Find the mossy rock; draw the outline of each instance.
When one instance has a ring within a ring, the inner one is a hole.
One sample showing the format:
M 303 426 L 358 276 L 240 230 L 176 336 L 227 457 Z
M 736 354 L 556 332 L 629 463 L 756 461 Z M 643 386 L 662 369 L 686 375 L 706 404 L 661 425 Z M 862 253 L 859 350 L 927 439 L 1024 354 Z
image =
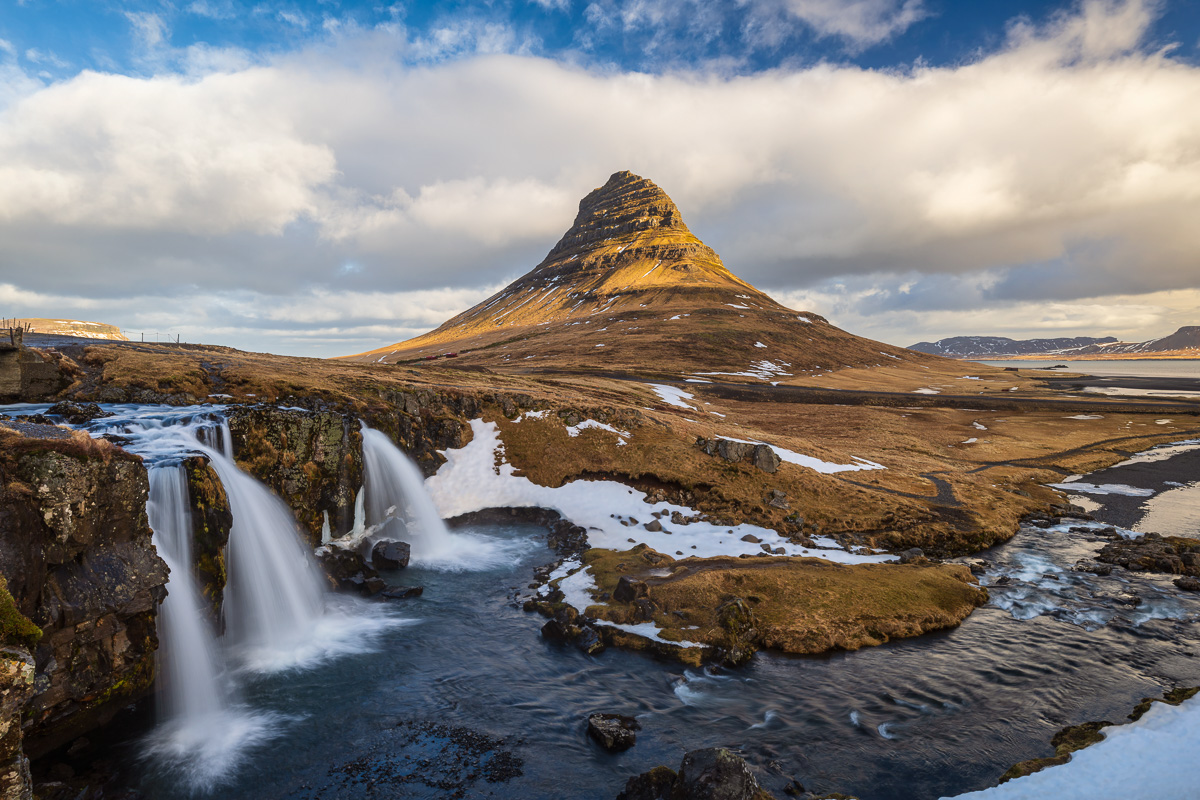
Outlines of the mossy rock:
M 33 651 L 43 636 L 43 631 L 29 619 L 20 612 L 14 599 L 8 589 L 6 580 L 0 575 L 0 645 L 19 645 Z
M 1000 778 L 1000 783 L 1038 772 L 1046 768 L 1067 763 L 1070 759 L 1072 753 L 1102 741 L 1105 737 L 1101 729 L 1113 724 L 1107 721 L 1094 721 L 1064 728 L 1054 735 L 1050 743 L 1055 747 L 1055 756 L 1027 760 L 1014 765 Z

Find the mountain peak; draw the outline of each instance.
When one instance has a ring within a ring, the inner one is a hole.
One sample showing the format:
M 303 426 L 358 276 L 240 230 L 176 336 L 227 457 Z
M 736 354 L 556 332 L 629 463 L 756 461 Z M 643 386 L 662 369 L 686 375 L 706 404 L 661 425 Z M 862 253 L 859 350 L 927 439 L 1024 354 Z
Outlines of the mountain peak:
M 573 224 L 536 267 L 491 297 L 420 337 L 356 356 L 364 361 L 395 362 L 421 360 L 452 352 L 463 359 L 454 363 L 543 369 L 603 364 L 629 369 L 674 368 L 765 380 L 836 365 L 877 364 L 882 355 L 901 360 L 912 356 L 906 351 L 855 337 L 832 326 L 820 315 L 789 310 L 727 270 L 720 257 L 689 230 L 676 203 L 652 181 L 622 170 L 582 198 Z

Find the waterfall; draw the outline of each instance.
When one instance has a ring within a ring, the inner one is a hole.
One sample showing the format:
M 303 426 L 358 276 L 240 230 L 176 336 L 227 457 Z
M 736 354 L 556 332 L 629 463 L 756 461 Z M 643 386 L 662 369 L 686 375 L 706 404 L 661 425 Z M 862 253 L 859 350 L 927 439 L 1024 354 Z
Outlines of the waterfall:
M 427 568 L 456 571 L 489 569 L 512 562 L 529 544 L 524 540 L 508 540 L 484 535 L 449 531 L 425 485 L 423 476 L 417 465 L 384 434 L 363 424 L 364 486 L 359 498 L 365 508 L 365 531 L 361 535 L 367 544 L 379 539 L 397 539 L 410 543 L 412 564 Z
M 273 650 L 287 649 L 303 641 L 324 613 L 326 590 L 316 565 L 302 542 L 291 510 L 264 485 L 240 469 L 228 454 L 204 444 L 197 438 L 196 446 L 207 455 L 225 490 L 233 517 L 227 552 L 227 582 L 224 595 L 226 636 L 231 643 Z M 227 424 L 222 423 L 221 440 L 224 449 L 230 439 Z
M 365 521 L 369 537 L 402 539 L 410 544 L 412 557 L 416 561 L 438 560 L 456 549 L 457 542 L 449 533 L 424 485 L 424 478 L 416 464 L 382 432 L 363 425 L 364 486 L 360 496 L 364 495 Z
M 150 494 L 147 511 L 155 546 L 170 570 L 169 592 L 162 604 L 159 619 L 160 647 L 158 651 L 159 671 L 160 716 L 166 721 L 177 721 L 201 738 L 213 733 L 212 726 L 220 723 L 220 713 L 230 706 L 230 694 L 220 674 L 213 633 L 202 612 L 202 604 L 191 569 L 192 562 L 191 549 L 192 524 L 185 473 L 181 465 L 153 467 L 149 472 Z

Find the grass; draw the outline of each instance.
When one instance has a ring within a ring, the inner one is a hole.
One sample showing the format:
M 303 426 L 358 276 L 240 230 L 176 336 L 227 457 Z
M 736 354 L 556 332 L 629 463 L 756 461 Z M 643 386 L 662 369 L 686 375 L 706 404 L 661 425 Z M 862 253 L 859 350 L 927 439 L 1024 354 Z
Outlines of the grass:
M 957 625 L 987 598 L 964 566 L 943 564 L 911 565 L 886 564 L 840 565 L 813 558 L 690 558 L 678 560 L 640 546 L 629 552 L 594 549 L 583 554 L 600 592 L 612 594 L 623 575 L 646 582 L 649 597 L 659 609 L 653 618 L 664 639 L 691 641 L 715 647 L 728 648 L 738 636 L 757 646 L 796 654 L 858 649 Z M 723 608 L 740 598 L 753 613 L 753 634 L 735 633 Z M 638 622 L 634 605 L 610 600 L 604 606 L 593 606 L 589 612 L 614 622 Z M 668 577 L 654 575 L 668 569 Z

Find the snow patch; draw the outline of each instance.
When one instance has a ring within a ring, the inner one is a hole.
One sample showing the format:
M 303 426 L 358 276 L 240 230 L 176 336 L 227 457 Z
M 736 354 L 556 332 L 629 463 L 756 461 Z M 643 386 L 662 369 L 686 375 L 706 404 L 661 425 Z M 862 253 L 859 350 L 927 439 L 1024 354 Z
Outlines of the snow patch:
M 648 384 L 663 401 L 674 406 L 690 410 L 696 410 L 693 406 L 683 401 L 694 399 L 694 395 L 684 391 L 677 387 L 661 384 Z

